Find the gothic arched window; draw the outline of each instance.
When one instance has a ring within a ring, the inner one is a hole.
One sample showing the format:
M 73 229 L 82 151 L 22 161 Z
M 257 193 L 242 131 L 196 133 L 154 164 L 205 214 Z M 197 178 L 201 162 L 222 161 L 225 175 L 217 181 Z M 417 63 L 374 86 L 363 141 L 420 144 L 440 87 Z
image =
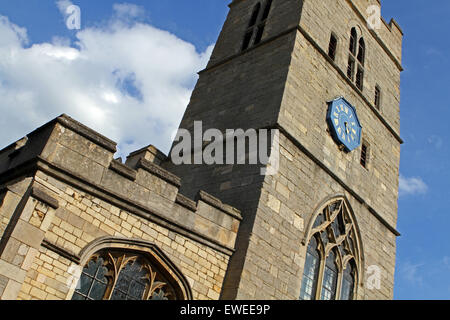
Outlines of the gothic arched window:
M 350 36 L 349 55 L 348 65 L 347 72 L 347 77 L 353 82 L 354 80 L 358 89 L 362 92 L 364 85 L 364 68 L 366 49 L 365 43 L 362 37 L 358 40 L 356 29 L 352 27 Z M 355 69 L 356 71 L 356 80 L 355 77 Z
M 365 58 L 365 43 L 363 38 L 360 38 L 359 43 L 358 55 L 357 58 L 360 64 L 364 66 Z
M 350 42 L 349 50 L 355 57 L 356 53 L 356 49 L 357 37 L 357 33 L 355 28 L 353 28 L 351 29 Z
M 312 300 L 315 298 L 320 264 L 320 253 L 318 247 L 318 243 L 314 236 L 310 242 L 307 252 L 304 272 L 304 276 L 302 282 L 302 289 L 300 298 L 303 300 Z
M 344 271 L 342 279 L 341 294 L 340 296 L 341 300 L 351 300 L 353 299 L 355 283 L 355 269 L 352 262 L 349 262 L 346 267 Z
M 245 50 L 249 48 L 254 34 L 256 29 L 256 34 L 254 39 L 253 44 L 256 45 L 260 43 L 263 36 L 266 23 L 268 17 L 272 6 L 272 0 L 267 0 L 263 13 L 259 21 L 258 20 L 259 15 L 261 8 L 261 3 L 258 2 L 254 7 L 250 22 L 245 35 L 242 47 L 242 50 Z
M 151 263 L 148 257 L 135 252 L 102 250 L 91 257 L 83 269 L 79 282 L 75 290 L 72 300 L 177 300 L 182 298 L 175 286 L 173 280 L 169 278 L 168 273 L 161 270 L 155 265 Z
M 357 245 L 356 234 L 356 227 L 345 200 L 342 198 L 329 202 L 320 212 L 312 224 L 310 234 L 311 234 L 308 246 L 303 274 L 300 300 L 314 300 L 318 299 L 327 300 L 333 300 L 337 299 L 346 300 L 353 300 L 355 295 L 358 276 L 358 269 L 357 265 L 360 255 Z
M 254 26 L 256 23 L 259 15 L 260 7 L 261 9 L 261 4 L 259 3 L 257 3 L 253 11 L 251 19 L 249 24 L 249 28 Z

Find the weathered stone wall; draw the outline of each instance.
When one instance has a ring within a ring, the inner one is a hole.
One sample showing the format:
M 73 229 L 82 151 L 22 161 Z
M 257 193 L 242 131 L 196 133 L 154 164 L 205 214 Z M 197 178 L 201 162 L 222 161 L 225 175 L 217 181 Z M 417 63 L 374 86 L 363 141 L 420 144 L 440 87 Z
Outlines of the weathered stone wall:
M 367 27 L 367 22 L 358 15 L 367 16 L 366 8 L 378 0 L 365 0 L 353 1 L 359 5 L 360 10 L 356 9 L 352 1 L 305 1 L 300 26 L 304 32 L 314 41 L 314 45 L 303 37 L 298 36 L 293 56 L 295 65 L 291 68 L 290 77 L 296 76 L 295 83 L 300 86 L 301 90 L 305 89 L 305 101 L 312 98 L 310 93 L 318 86 L 317 82 L 328 90 L 329 100 L 336 95 L 344 95 L 353 100 L 358 110 L 362 108 L 369 109 L 354 90 L 345 84 L 329 62 L 319 55 L 318 48 L 327 54 L 332 31 L 338 39 L 337 56 L 334 63 L 346 76 L 347 70 L 351 27 L 356 27 L 358 38 L 363 37 L 366 47 L 364 86 L 362 94 L 370 103 L 374 104 L 375 87 L 378 83 L 382 92 L 382 98 L 381 115 L 393 128 L 398 135 L 400 128 L 400 113 L 399 109 L 400 97 L 400 73 L 402 38 L 397 39 L 393 44 L 393 36 L 380 38 L 376 35 L 387 27 L 382 23 L 382 29 L 373 31 Z M 393 50 L 400 50 L 400 55 L 390 56 Z M 316 94 L 322 96 L 323 88 L 318 87 Z M 383 46 L 388 46 L 384 41 L 388 41 L 390 50 L 386 51 Z M 312 84 L 304 89 L 305 81 Z M 313 111 L 319 108 L 312 106 Z M 370 122 L 379 123 L 376 119 Z M 393 33 L 399 29 L 392 29 Z M 379 131 L 386 131 L 381 127 Z
M 398 183 L 400 155 L 400 142 L 387 128 L 357 91 L 348 82 L 346 76 L 338 72 L 334 67 L 300 31 L 297 39 L 285 93 L 280 114 L 279 123 L 310 152 L 322 162 L 338 177 L 354 190 L 395 228 L 397 218 Z M 369 163 L 368 170 L 360 165 L 361 147 L 350 153 L 341 152 L 338 146 L 327 131 L 329 125 L 325 122 L 328 106 L 327 102 L 341 95 L 345 97 L 351 104 L 355 106 L 362 126 L 362 139 L 369 144 Z M 389 58 L 385 56 L 384 62 L 377 65 L 377 61 L 371 61 L 372 46 L 368 40 L 367 51 L 364 95 L 372 101 L 375 91 L 375 83 L 379 83 L 382 88 L 391 88 L 398 93 L 399 77 L 399 71 L 391 68 L 395 68 Z M 392 119 L 391 115 L 399 113 L 399 102 L 390 91 L 383 90 L 383 112 L 381 116 L 387 121 L 399 121 L 398 117 Z M 337 67 L 345 73 L 346 65 L 342 64 Z M 347 50 L 343 49 L 341 53 L 346 56 Z M 323 33 L 331 34 L 331 29 Z M 346 47 L 346 40 L 341 47 Z M 371 70 L 379 70 L 373 74 Z
M 164 167 L 168 168 L 182 178 L 186 189 L 193 193 L 201 186 L 244 212 L 245 218 L 237 239 L 237 252 L 233 255 L 225 280 L 223 298 L 254 299 L 298 299 L 307 243 L 303 243 L 307 226 L 318 205 L 333 196 L 344 195 L 353 209 L 362 235 L 363 259 L 358 294 L 359 299 L 392 299 L 395 253 L 399 164 L 400 157 L 399 114 L 402 33 L 394 21 L 389 26 L 383 22 L 382 29 L 374 31 L 369 30 L 365 20 L 367 7 L 378 1 L 289 1 L 275 0 L 261 44 L 239 54 L 246 27 L 256 1 L 235 0 L 231 5 L 231 9 L 207 69 L 202 72 L 180 128 L 192 129 L 194 121 L 203 121 L 204 129 L 213 128 L 219 129 L 272 127 L 281 129 L 282 159 L 278 175 L 266 177 L 263 183 L 257 177 L 259 172 L 234 166 L 175 166 L 165 163 Z M 363 138 L 370 146 L 368 169 L 360 165 L 360 148 L 348 154 L 341 151 L 329 134 L 326 120 L 327 102 L 342 95 L 356 107 L 363 127 Z M 353 26 L 358 29 L 358 39 L 362 35 L 367 44 L 364 85 L 361 93 L 346 76 L 350 31 Z M 382 268 L 382 290 L 371 291 L 365 288 L 365 267 L 376 265 Z M 332 31 L 339 39 L 335 63 L 326 56 Z M 373 104 L 376 84 L 382 89 L 382 109 L 378 112 Z M 237 184 L 236 181 L 251 181 L 261 183 L 259 193 L 254 193 L 254 184 Z M 239 188 L 240 194 L 231 191 Z M 233 186 L 229 191 L 225 186 Z
M 72 294 L 66 284 L 71 275 L 71 266 L 83 264 L 85 249 L 104 239 L 129 239 L 155 245 L 167 256 L 186 278 L 196 299 L 297 299 L 299 295 L 307 245 L 306 237 L 311 218 L 326 200 L 336 196 L 344 196 L 353 210 L 360 236 L 362 260 L 359 266 L 358 299 L 391 299 L 393 294 L 399 163 L 400 152 L 399 87 L 401 64 L 401 31 L 394 21 L 375 31 L 368 30 L 364 18 L 364 8 L 379 1 L 354 0 L 322 1 L 274 0 L 261 43 L 241 53 L 240 48 L 256 0 L 235 0 L 207 69 L 202 72 L 180 127 L 192 130 L 195 121 L 203 121 L 203 129 L 280 128 L 281 163 L 278 175 L 261 177 L 259 165 L 174 165 L 153 147 L 145 148 L 130 155 L 125 163 L 113 159 L 117 144 L 66 116 L 58 118 L 0 152 L 0 299 L 68 299 Z M 359 165 L 360 149 L 348 154 L 341 152 L 327 131 L 326 114 L 328 101 L 343 94 L 357 109 L 363 128 L 363 138 L 371 145 L 368 170 Z M 346 77 L 349 30 L 355 26 L 364 37 L 367 46 L 364 88 L 361 93 Z M 367 290 L 365 269 L 373 264 L 382 269 L 381 290 Z M 336 61 L 331 61 L 326 54 L 331 31 L 339 38 Z M 376 83 L 382 88 L 382 105 L 380 113 L 372 105 Z
M 2 237 L 0 247 L 0 299 L 70 299 L 73 293 L 69 289 L 74 267 L 86 262 L 83 252 L 88 247 L 100 239 L 127 239 L 139 243 L 144 242 L 158 247 L 178 269 L 190 285 L 193 299 L 218 299 L 220 294 L 229 258 L 233 251 L 240 220 L 240 212 L 204 192 L 198 192 L 195 202 L 178 193 L 179 178 L 167 172 L 157 165 L 158 159 L 152 156 L 154 148 L 143 149 L 129 157 L 129 166 L 113 160 L 113 145 L 96 133 L 66 116 L 62 116 L 29 135 L 28 143 L 17 149 L 11 148 L 0 153 L 8 158 L 9 164 L 3 163 L 2 184 L 0 213 Z M 40 155 L 30 159 L 28 150 L 35 150 L 30 141 L 40 141 Z
M 358 201 L 322 168 L 302 151 L 287 137 L 281 134 L 280 141 L 281 148 L 280 169 L 278 175 L 266 177 L 257 211 L 244 266 L 237 293 L 237 299 L 298 299 L 300 291 L 307 246 L 303 244 L 312 217 L 326 200 L 338 196 L 346 196 L 354 212 L 361 236 L 363 260 L 360 270 L 358 289 L 358 299 L 393 299 L 393 280 L 395 268 L 395 251 L 396 236 L 383 225 L 362 203 Z M 367 281 L 366 268 L 374 264 L 381 268 L 381 290 L 367 290 L 366 285 Z
M 264 10 L 266 1 L 256 0 L 234 0 L 230 5 L 230 10 L 209 62 L 208 68 L 212 66 L 236 55 L 240 54 L 244 37 L 250 22 L 255 6 L 258 2 L 262 5 L 260 12 L 260 17 Z M 276 37 L 290 29 L 296 28 L 300 20 L 301 10 L 303 4 L 303 0 L 274 0 L 272 6 L 270 16 L 270 23 L 267 23 L 264 30 L 263 41 Z

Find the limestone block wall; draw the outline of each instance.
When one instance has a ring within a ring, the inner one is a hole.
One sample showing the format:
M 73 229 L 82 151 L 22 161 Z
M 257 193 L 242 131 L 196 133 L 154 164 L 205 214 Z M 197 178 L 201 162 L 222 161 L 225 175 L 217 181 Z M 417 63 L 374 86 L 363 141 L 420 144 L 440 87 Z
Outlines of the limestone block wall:
M 241 52 L 244 37 L 250 22 L 255 6 L 258 2 L 262 5 L 260 15 L 264 9 L 266 1 L 256 0 L 234 0 L 230 5 L 230 10 L 220 35 L 213 52 L 208 67 L 210 67 L 226 59 L 233 57 Z M 299 22 L 303 3 L 303 1 L 295 0 L 273 0 L 270 14 L 263 35 L 263 41 L 279 36 L 284 33 L 289 29 L 296 28 Z
M 12 147 L 0 153 L 9 163 L 2 163 L 0 201 L 1 236 L 0 251 L 0 299 L 70 299 L 73 293 L 70 289 L 71 280 L 76 282 L 75 267 L 84 264 L 89 257 L 85 256 L 86 249 L 105 239 L 117 248 L 117 243 L 128 243 L 121 246 L 126 249 L 133 245 L 134 250 L 143 244 L 155 247 L 162 252 L 186 280 L 193 299 L 218 299 L 222 289 L 223 281 L 230 257 L 233 252 L 241 217 L 240 212 L 202 191 L 198 193 L 195 202 L 178 193 L 180 179 L 159 167 L 157 157 L 152 157 L 155 148 L 146 148 L 131 156 L 127 166 L 113 159 L 113 144 L 97 133 L 66 116 L 61 116 L 28 136 L 28 142 L 16 149 Z M 34 141 L 40 141 L 39 148 L 29 143 Z
M 396 236 L 383 225 L 361 202 L 356 199 L 325 171 L 299 149 L 292 140 L 281 134 L 280 138 L 281 152 L 279 173 L 274 176 L 266 176 L 251 235 L 241 279 L 236 291 L 238 299 L 298 299 L 300 292 L 307 247 L 309 239 L 305 239 L 312 217 L 326 200 L 336 196 L 344 196 L 348 201 L 355 215 L 361 238 L 362 264 L 360 270 L 357 295 L 358 299 L 392 299 L 395 266 Z M 381 269 L 381 288 L 373 290 L 367 289 L 367 268 L 374 265 Z
M 310 9 L 305 1 L 301 24 L 303 31 L 298 31 L 279 119 L 280 125 L 326 166 L 370 205 L 391 225 L 395 228 L 397 217 L 398 184 L 401 140 L 398 135 L 399 125 L 400 71 L 369 33 L 365 32 L 366 50 L 365 85 L 361 94 L 347 79 L 346 72 L 348 57 L 348 47 L 350 30 L 354 23 L 355 14 L 346 1 L 336 1 L 330 8 L 316 9 L 323 4 L 315 3 Z M 369 161 L 368 170 L 359 165 L 361 147 L 350 153 L 341 152 L 331 136 L 327 134 L 328 126 L 325 120 L 328 107 L 327 102 L 342 95 L 355 106 L 363 129 L 362 139 L 369 144 Z M 338 56 L 335 64 L 326 57 L 331 31 L 339 37 Z M 374 110 L 373 103 L 376 83 L 382 88 L 382 105 L 381 114 Z M 337 24 L 326 18 L 327 13 L 337 14 L 348 22 Z
M 332 31 L 338 40 L 337 54 L 335 62 L 338 68 L 347 74 L 348 59 L 351 28 L 356 27 L 358 38 L 363 37 L 366 47 L 365 62 L 364 66 L 365 74 L 362 94 L 370 103 L 374 104 L 375 86 L 379 86 L 382 92 L 382 105 L 380 113 L 387 122 L 392 126 L 394 131 L 399 135 L 400 125 L 400 86 L 402 35 L 399 29 L 393 27 L 389 34 L 381 38 L 378 33 L 383 33 L 388 29 L 383 22 L 381 28 L 373 30 L 368 28 L 366 19 L 368 15 L 365 10 L 371 5 L 378 2 L 377 0 L 361 0 L 355 1 L 342 0 L 338 1 L 304 1 L 302 16 L 300 22 L 300 27 L 304 33 L 312 39 L 314 43 L 302 38 L 298 38 L 295 51 L 295 57 L 301 57 L 306 62 L 312 64 L 314 69 L 306 68 L 304 64 L 294 66 L 297 71 L 303 70 L 304 76 L 309 78 L 299 79 L 298 83 L 302 83 L 306 80 L 316 82 L 311 78 L 315 73 L 316 78 L 321 80 L 329 91 L 328 95 L 338 94 L 332 90 L 339 81 L 335 75 L 334 66 L 319 56 L 311 55 L 312 51 L 320 49 L 327 54 Z M 368 108 L 363 101 L 357 101 L 361 108 Z M 327 76 L 323 76 L 324 67 L 327 72 Z M 305 49 L 299 49 L 300 43 Z

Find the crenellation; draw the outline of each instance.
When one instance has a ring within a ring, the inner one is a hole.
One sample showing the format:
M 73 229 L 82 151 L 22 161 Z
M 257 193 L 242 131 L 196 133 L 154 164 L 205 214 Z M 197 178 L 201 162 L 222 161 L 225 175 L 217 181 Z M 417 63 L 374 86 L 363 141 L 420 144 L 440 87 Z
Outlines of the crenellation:
M 124 163 L 115 157 L 117 144 L 66 115 L 61 115 L 0 152 L 0 299 L 69 299 L 82 297 L 82 289 L 74 287 L 87 263 L 118 264 L 126 255 L 132 263 L 151 264 L 150 269 L 166 281 L 172 299 L 297 299 L 303 295 L 302 284 L 309 255 L 308 247 L 315 235 L 322 234 L 316 240 L 322 275 L 324 262 L 331 249 L 340 256 L 339 245 L 352 260 L 354 286 L 351 299 L 392 299 L 395 267 L 400 152 L 402 141 L 400 134 L 400 86 L 402 31 L 394 19 L 388 24 L 381 19 L 381 28 L 373 30 L 367 25 L 367 7 L 381 4 L 379 0 L 300 1 L 296 0 L 234 0 L 207 68 L 201 72 L 180 127 L 193 133 L 194 121 L 202 121 L 203 129 L 277 129 L 279 133 L 279 167 L 275 175 L 260 175 L 265 165 L 175 164 L 152 144 L 131 153 Z M 353 106 L 361 124 L 361 138 L 367 148 L 362 149 L 361 144 L 351 151 L 338 143 L 327 115 L 329 103 L 341 97 Z M 365 57 L 363 62 L 352 53 L 357 67 L 364 69 L 362 86 L 347 75 L 351 28 L 356 29 L 357 39 L 364 39 Z M 367 285 L 368 271 L 373 265 L 381 271 L 381 288 L 372 290 Z M 254 29 L 249 27 L 249 20 L 258 2 L 263 10 L 271 3 L 266 21 L 259 12 Z M 265 26 L 258 44 L 254 32 L 247 48 L 243 48 L 245 34 Z M 337 39 L 335 56 L 328 56 L 331 33 Z M 375 105 L 375 88 L 380 89 L 381 105 Z M 343 264 L 335 273 L 342 282 Z M 104 291 L 103 299 L 110 299 L 112 292 Z M 267 147 L 273 156 L 277 145 Z M 337 225 L 333 231 L 329 227 L 334 218 Z M 335 297 L 339 298 L 344 294 L 337 291 Z M 334 236 L 339 231 L 344 237 Z

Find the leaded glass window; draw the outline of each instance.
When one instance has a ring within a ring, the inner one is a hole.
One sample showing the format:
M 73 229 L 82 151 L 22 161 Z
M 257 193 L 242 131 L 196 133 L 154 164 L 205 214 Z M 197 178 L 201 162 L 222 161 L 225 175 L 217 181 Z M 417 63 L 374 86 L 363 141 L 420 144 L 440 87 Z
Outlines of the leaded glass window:
M 326 262 L 323 281 L 321 296 L 321 300 L 335 300 L 336 290 L 337 284 L 338 272 L 335 260 L 336 258 L 334 253 L 330 252 L 329 256 L 327 257 Z
M 72 299 L 75 300 L 101 300 L 104 295 L 108 285 L 108 281 L 106 277 L 107 269 L 104 265 L 104 260 L 100 257 L 95 257 L 94 259 L 90 260 L 83 270 L 81 278 L 79 284 L 78 289 L 75 293 Z
M 144 294 L 146 286 L 147 271 L 144 268 L 143 263 L 140 258 L 136 260 L 129 262 L 121 271 L 118 278 L 117 282 L 111 297 L 111 300 L 141 300 Z
M 353 296 L 355 281 L 353 264 L 352 263 L 348 263 L 346 268 L 344 271 L 342 279 L 341 295 L 340 298 L 342 300 L 353 300 Z
M 316 289 L 318 277 L 319 268 L 320 260 L 320 254 L 318 250 L 318 245 L 316 239 L 312 238 L 308 248 L 306 259 L 302 284 L 302 290 L 300 296 L 300 300 L 314 300 L 316 295 Z
M 73 295 L 72 300 L 176 300 L 178 297 L 172 281 L 166 276 L 167 272 L 163 272 L 150 262 L 146 256 L 133 252 L 109 251 L 102 251 L 92 256 L 84 268 L 77 286 Z
M 354 299 L 358 273 L 359 249 L 356 239 L 356 227 L 348 206 L 343 198 L 331 201 L 320 211 L 312 225 L 311 236 L 307 250 L 301 288 L 300 299 L 305 300 L 321 299 L 326 300 L 342 299 L 349 300 Z

